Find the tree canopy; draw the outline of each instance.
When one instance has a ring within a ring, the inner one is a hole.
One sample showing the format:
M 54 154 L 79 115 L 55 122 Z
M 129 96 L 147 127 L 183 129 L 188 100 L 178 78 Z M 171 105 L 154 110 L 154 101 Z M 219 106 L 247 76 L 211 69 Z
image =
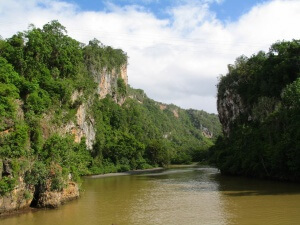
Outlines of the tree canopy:
M 278 42 L 273 44 L 268 53 L 260 52 L 248 58 L 244 56 L 237 59 L 234 65 L 229 65 L 228 75 L 221 77 L 218 87 L 218 101 L 225 103 L 226 99 L 226 91 L 233 93 L 241 98 L 238 106 L 241 113 L 234 120 L 223 115 L 227 123 L 231 120 L 230 124 L 230 131 L 227 137 L 220 137 L 217 141 L 215 146 L 210 149 L 211 160 L 220 168 L 223 173 L 240 174 L 250 176 L 273 178 L 287 180 L 300 181 L 300 130 L 299 117 L 300 113 L 299 109 L 300 89 L 299 81 L 300 73 L 300 41 L 298 40 Z

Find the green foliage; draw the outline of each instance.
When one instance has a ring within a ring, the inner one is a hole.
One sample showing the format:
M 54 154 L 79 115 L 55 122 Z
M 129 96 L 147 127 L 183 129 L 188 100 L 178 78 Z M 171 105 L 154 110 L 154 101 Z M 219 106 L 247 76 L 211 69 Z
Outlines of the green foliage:
M 290 42 L 279 42 L 272 45 L 268 53 L 261 52 L 248 58 L 244 56 L 241 57 L 236 60 L 235 65 L 229 65 L 229 73 L 225 76 L 221 77 L 218 87 L 218 98 L 221 99 L 228 88 L 232 89 L 242 97 L 244 103 L 251 105 L 255 104 L 261 96 L 270 97 L 279 100 L 281 99 L 281 92 L 284 87 L 294 81 L 298 76 L 299 66 L 298 66 L 300 50 L 300 40 L 294 40 Z
M 170 163 L 188 163 L 194 160 L 202 159 L 199 155 L 214 141 L 202 136 L 203 128 L 208 129 L 218 136 L 219 129 L 216 116 L 196 111 L 187 111 L 173 105 L 164 105 L 149 99 L 142 90 L 136 90 L 128 87 L 120 76 L 121 70 L 127 66 L 127 54 L 120 49 L 114 49 L 109 46 L 105 46 L 95 39 L 91 41 L 86 46 L 68 36 L 65 28 L 57 21 L 52 21 L 41 28 L 31 25 L 27 31 L 20 32 L 5 40 L 0 39 L 0 157 L 8 159 L 11 165 L 12 173 L 0 181 L 0 193 L 8 193 L 13 189 L 15 182 L 20 176 L 24 176 L 26 185 L 33 186 L 39 191 L 52 190 L 62 191 L 70 178 L 74 181 L 80 181 L 80 176 L 92 173 L 103 173 L 150 168 L 157 165 L 164 166 Z M 80 143 L 75 143 L 74 136 L 61 134 L 70 130 L 69 125 L 76 124 L 78 108 L 83 105 L 87 107 L 85 122 L 92 124 L 96 131 L 96 139 L 92 149 L 87 150 L 86 141 L 83 137 Z M 102 78 L 97 75 L 110 72 L 112 85 L 112 95 L 101 100 L 95 93 Z M 126 98 L 125 103 L 121 106 L 114 101 L 121 98 Z M 32 197 L 29 192 L 23 194 L 28 200 Z
M 31 146 L 32 150 L 36 153 L 40 152 L 42 148 L 44 142 L 43 137 L 41 125 L 41 119 L 40 117 L 35 115 L 33 111 L 30 111 L 26 113 L 27 125 L 28 123 L 29 129 L 30 138 Z
M 8 39 L 2 49 L 2 55 L 11 65 L 2 66 L 5 62 L 2 57 L 0 61 L 1 67 L 1 75 L 0 79 L 4 81 L 8 84 L 12 84 L 16 86 L 25 104 L 26 110 L 33 110 L 36 114 L 40 114 L 46 111 L 50 105 L 57 102 L 61 102 L 64 106 L 68 106 L 71 94 L 75 87 L 83 88 L 83 85 L 90 83 L 90 79 L 86 78 L 82 83 L 82 74 L 86 74 L 86 69 L 84 65 L 83 53 L 81 44 L 75 40 L 67 36 L 64 27 L 56 21 L 52 21 L 44 26 L 42 29 L 31 26 L 29 30 L 23 33 L 19 33 Z M 21 76 L 13 72 L 11 64 Z
M 146 154 L 150 161 L 152 165 L 167 166 L 170 162 L 170 155 L 168 151 L 167 147 L 163 141 L 161 140 L 151 140 L 148 144 L 146 148 Z
M 31 169 L 32 170 L 27 170 L 25 173 L 25 181 L 27 184 L 36 186 L 37 185 L 44 186 L 46 185 L 46 181 L 48 177 L 48 169 L 46 165 L 41 161 L 36 160 L 33 165 Z
M 50 98 L 47 92 L 41 89 L 29 94 L 27 98 L 26 105 L 26 109 L 28 110 L 32 110 L 36 113 L 34 114 L 40 114 L 44 112 L 49 106 L 51 102 Z
M 127 55 L 120 49 L 113 49 L 112 47 L 108 46 L 104 46 L 99 40 L 95 39 L 94 39 L 89 42 L 89 43 L 83 50 L 84 54 L 85 62 L 89 70 L 91 71 L 93 70 L 100 71 L 103 69 L 105 69 L 111 72 L 114 68 L 115 69 L 119 72 L 121 66 L 127 64 Z
M 173 153 L 172 163 L 177 164 L 189 164 L 191 163 L 193 159 L 191 154 L 189 152 L 180 150 L 181 149 L 179 149 L 174 152 Z
M 118 78 L 117 83 L 117 87 L 118 93 L 122 96 L 126 96 L 127 90 L 126 84 L 125 83 L 123 79 L 122 78 Z
M 160 108 L 160 104 L 150 99 L 144 94 L 142 90 L 135 90 L 129 87 L 128 94 L 133 98 L 127 98 L 122 107 L 115 103 L 110 96 L 100 101 L 95 99 L 93 113 L 96 119 L 96 142 L 94 148 L 94 156 L 96 160 L 93 161 L 92 170 L 94 174 L 98 167 L 100 172 L 104 170 L 103 161 L 107 160 L 115 164 L 117 172 L 126 168 L 134 169 L 137 168 L 149 168 L 149 164 L 154 165 L 166 166 L 170 163 L 189 163 L 194 160 L 204 161 L 207 154 L 202 154 L 208 147 L 212 145 L 212 141 L 202 135 L 203 130 L 209 128 L 216 134 L 221 130 L 216 115 L 212 115 L 194 110 L 185 111 L 173 105 L 166 105 L 164 110 Z M 138 147 L 143 145 L 145 147 Z
M 0 196 L 2 196 L 6 194 L 7 193 L 11 192 L 14 188 L 16 184 L 16 180 L 13 178 L 7 177 L 3 177 L 0 181 Z
M 80 143 L 75 143 L 71 136 L 66 137 L 62 137 L 56 134 L 55 134 L 47 140 L 43 146 L 42 150 L 37 154 L 38 160 L 34 162 L 32 168 L 25 173 L 25 180 L 27 184 L 38 186 L 42 190 L 47 188 L 46 180 L 51 180 L 51 190 L 62 190 L 66 185 L 66 180 L 68 180 L 68 175 L 72 173 L 72 180 L 79 182 L 81 177 L 79 176 L 89 174 L 88 168 L 90 163 L 92 159 L 89 153 L 86 149 L 85 140 Z
M 12 84 L 4 84 L 0 83 L 0 120 L 1 118 L 0 125 L 0 130 L 4 130 L 11 127 L 13 125 L 13 121 L 17 118 L 15 118 L 16 108 L 15 100 L 18 96 L 18 89 Z
M 24 193 L 24 198 L 27 200 L 34 198 L 33 197 L 31 193 L 27 190 L 25 190 Z
M 128 166 L 132 169 L 136 169 L 137 165 L 136 161 L 143 155 L 144 149 L 144 145 L 138 141 L 137 141 L 133 135 L 123 132 L 115 132 L 112 136 L 108 137 L 106 146 L 102 153 L 104 158 L 108 158 L 112 160 L 115 164 L 120 164 Z
M 6 59 L 0 56 L 0 81 L 1 83 L 12 84 L 19 88 L 21 87 L 23 81 L 22 79 L 17 72 L 15 72 L 12 65 L 8 63 Z
M 216 164 L 223 173 L 238 174 L 250 176 L 274 178 L 284 180 L 288 180 L 299 181 L 300 175 L 300 147 L 299 142 L 300 138 L 299 121 L 300 110 L 299 106 L 300 92 L 300 66 L 300 40 L 294 40 L 290 42 L 279 42 L 271 46 L 270 51 L 266 54 L 261 52 L 248 59 L 244 57 L 238 59 L 234 66 L 230 66 L 228 74 L 221 78 L 218 88 L 218 101 L 222 100 L 226 90 L 230 90 L 240 96 L 244 105 L 242 112 L 235 122 L 230 124 L 231 130 L 228 137 L 220 137 L 216 142 L 215 146 L 211 148 L 209 153 L 211 162 Z
M 91 161 L 91 157 L 89 153 L 86 149 L 85 140 L 82 140 L 81 143 L 74 143 L 74 140 L 72 136 L 64 137 L 55 134 L 49 138 L 45 143 L 41 152 L 40 156 L 42 161 L 49 165 L 52 163 L 56 163 L 62 167 L 67 169 L 69 171 L 80 175 L 87 174 L 88 172 L 87 168 Z
M 15 125 L 14 130 L 13 130 L 7 134 L 1 135 L 0 138 L 0 156 L 4 157 L 15 158 L 27 155 L 28 151 L 27 145 L 29 137 L 28 136 L 28 127 L 27 125 L 23 123 L 18 123 L 20 124 Z
M 12 66 L 7 62 L 7 60 L 0 56 L 0 131 L 2 131 L 11 127 L 13 127 L 12 126 L 16 119 L 16 101 L 19 97 L 19 89 L 17 88 L 20 88 L 22 84 L 22 80 L 18 74 L 14 71 Z
M 59 165 L 52 163 L 50 166 L 50 174 L 49 178 L 51 179 L 51 185 L 50 190 L 53 191 L 62 191 L 66 186 L 66 181 L 68 178 L 68 172 L 69 172 L 66 168 L 64 169 L 59 166 Z
M 282 93 L 282 100 L 285 107 L 297 109 L 298 108 L 299 110 L 300 104 L 300 78 L 297 79 L 297 80 L 290 84 L 286 86 Z
M 189 109 L 187 112 L 194 126 L 199 129 L 202 130 L 206 128 L 207 129 L 213 134 L 213 138 L 217 138 L 222 133 L 221 129 L 221 125 L 217 116 L 218 115 L 212 114 L 210 114 L 202 110 L 201 111 L 197 110 Z

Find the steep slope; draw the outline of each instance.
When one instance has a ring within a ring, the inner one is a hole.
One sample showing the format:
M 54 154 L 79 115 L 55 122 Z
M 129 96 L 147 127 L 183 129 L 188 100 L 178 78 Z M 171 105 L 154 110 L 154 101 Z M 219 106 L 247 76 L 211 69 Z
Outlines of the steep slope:
M 244 56 L 237 59 L 234 65 L 228 65 L 229 71 L 227 75 L 221 78 L 218 87 L 218 107 L 219 117 L 223 127 L 224 137 L 219 139 L 216 144 L 211 150 L 212 160 L 216 163 L 223 173 L 240 174 L 244 175 L 298 181 L 300 180 L 300 155 L 299 142 L 300 138 L 299 119 L 300 112 L 299 103 L 300 90 L 299 86 L 300 66 L 300 40 L 296 40 L 289 42 L 279 42 L 272 45 L 268 53 L 261 52 L 248 58 Z
M 66 29 L 55 20 L 40 29 L 33 26 L 27 31 L 18 33 L 10 38 L 0 41 L 0 192 L 0 214 L 9 211 L 31 206 L 42 207 L 57 207 L 63 202 L 79 196 L 78 188 L 79 176 L 94 173 L 103 173 L 147 168 L 159 165 L 166 165 L 171 162 L 181 163 L 204 159 L 207 149 L 213 142 L 220 129 L 220 125 L 215 123 L 217 116 L 193 110 L 187 111 L 175 106 L 156 102 L 148 98 L 142 90 L 134 90 L 128 86 L 127 69 L 127 55 L 121 50 L 102 45 L 98 40 L 91 40 L 88 45 L 82 44 L 66 35 Z M 214 123 L 208 123 L 211 118 Z

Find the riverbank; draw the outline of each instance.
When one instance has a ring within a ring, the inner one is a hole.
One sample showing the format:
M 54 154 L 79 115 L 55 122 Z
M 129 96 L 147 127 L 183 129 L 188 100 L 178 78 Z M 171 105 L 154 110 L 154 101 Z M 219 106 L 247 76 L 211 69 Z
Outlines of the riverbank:
M 260 180 L 241 177 L 221 176 L 217 168 L 210 167 L 200 167 L 170 169 L 157 174 L 145 175 L 112 177 L 96 179 L 84 179 L 82 186 L 83 192 L 80 199 L 65 205 L 57 210 L 40 210 L 0 219 L 0 225 L 34 225 L 41 224 L 45 225 L 62 224 L 70 225 L 127 224 L 169 224 L 176 225 L 189 224 L 193 225 L 204 224 L 237 224 L 241 225 L 256 224 L 266 224 L 270 225 L 283 224 L 289 224 L 294 225 L 299 224 L 300 218 L 299 210 L 300 204 L 300 187 L 296 184 Z
M 166 168 L 161 167 L 157 167 L 155 168 L 140 170 L 135 170 L 123 172 L 112 173 L 102 174 L 94 175 L 82 176 L 85 178 L 101 178 L 105 177 L 122 176 L 135 175 L 148 173 L 152 172 L 150 173 L 156 172 L 160 172 L 166 169 Z
M 25 208 L 19 209 L 18 210 L 8 211 L 1 214 L 0 215 L 0 219 L 2 219 L 10 217 L 17 216 L 22 214 L 31 213 L 35 212 L 39 210 L 43 210 L 44 209 L 29 207 Z
M 61 205 L 78 198 L 80 196 L 78 184 L 74 182 L 69 181 L 64 188 L 60 191 L 56 191 L 46 190 L 42 192 L 38 192 L 41 190 L 33 190 L 29 193 L 21 179 L 19 185 L 9 194 L 3 195 L 5 196 L 0 196 L 0 217 L 10 216 L 34 211 L 35 210 L 49 208 L 57 208 L 61 206 Z M 26 197 L 27 192 L 29 197 Z
M 167 167 L 158 167 L 149 169 L 139 170 L 135 170 L 123 172 L 111 173 L 103 174 L 91 175 L 83 176 L 83 178 L 89 179 L 93 179 L 109 177 L 121 176 L 136 175 L 151 173 L 158 173 L 168 169 L 182 168 L 195 167 L 200 166 L 196 163 L 191 163 L 193 164 L 185 165 L 170 165 Z M 31 204 L 28 204 L 28 206 L 29 207 L 21 208 L 16 210 L 12 210 L 5 212 L 0 213 L 0 218 L 13 216 L 25 213 L 39 211 L 37 210 L 48 208 L 56 208 L 63 204 L 67 203 L 67 202 L 80 197 L 78 192 L 78 197 L 76 194 L 76 198 L 71 198 L 70 197 L 68 201 L 62 201 L 61 204 L 56 204 L 56 207 L 52 207 L 48 206 L 38 208 L 32 207 L 29 206 Z M 53 198 L 53 194 L 49 195 L 46 202 L 51 202 L 51 195 Z M 65 190 L 64 193 L 69 193 L 70 191 L 69 192 Z
M 184 168 L 197 167 L 201 165 L 197 162 L 194 162 L 190 164 L 172 164 L 167 166 L 166 169 L 180 168 Z
M 40 207 L 30 207 L 31 203 L 26 204 L 29 206 L 13 209 L 0 211 L 0 218 L 11 217 L 9 216 L 14 216 L 26 213 L 33 212 L 43 209 L 49 209 L 58 208 L 61 204 L 65 204 L 70 201 L 71 201 L 80 197 L 78 190 L 77 184 L 73 183 L 76 187 L 76 191 L 71 188 L 66 188 L 61 192 L 63 193 L 57 192 L 50 193 L 48 192 L 46 193 L 44 198 L 44 204 L 39 206 Z M 162 171 L 166 169 L 162 167 L 158 167 L 154 168 L 141 170 L 135 170 L 124 172 L 111 173 L 95 175 L 91 175 L 83 176 L 85 178 L 98 178 L 109 177 L 120 176 L 135 175 L 149 173 L 154 173 Z M 8 205 L 9 200 L 3 201 L 2 202 L 0 198 L 0 206 L 5 203 L 7 203 Z M 60 198 L 62 194 L 63 198 Z
M 159 167 L 148 169 L 133 170 L 124 172 L 109 173 L 105 174 L 101 174 L 82 176 L 85 178 L 100 178 L 107 177 L 120 176 L 137 175 L 141 174 L 150 173 L 160 172 L 167 169 L 184 168 L 196 167 L 200 166 L 199 163 L 195 162 L 194 162 L 190 164 L 177 164 L 169 165 L 165 167 Z

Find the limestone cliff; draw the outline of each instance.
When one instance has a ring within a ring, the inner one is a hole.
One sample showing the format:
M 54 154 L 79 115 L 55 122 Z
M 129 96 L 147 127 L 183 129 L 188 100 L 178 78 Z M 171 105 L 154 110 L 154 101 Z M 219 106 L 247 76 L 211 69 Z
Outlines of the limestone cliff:
M 96 116 L 101 113 L 97 107 L 101 104 L 98 100 L 110 95 L 119 106 L 125 102 L 128 82 L 127 73 L 127 54 L 120 49 L 115 49 L 109 46 L 105 46 L 99 41 L 95 39 L 85 45 L 68 36 L 64 27 L 57 21 L 52 21 L 39 30 L 33 26 L 27 31 L 14 36 L 5 40 L 0 39 L 1 45 L 0 66 L 1 70 L 0 79 L 1 88 L 0 101 L 0 213 L 21 209 L 31 204 L 40 207 L 54 207 L 69 199 L 79 196 L 78 187 L 74 182 L 78 181 L 80 176 L 90 173 L 89 168 L 93 156 L 96 136 L 96 127 L 101 127 L 96 122 Z M 20 56 L 19 61 L 15 61 L 17 51 Z M 14 43 L 23 43 L 18 48 Z M 73 178 L 68 180 L 68 175 Z M 86 145 L 80 142 L 84 140 Z
M 121 105 L 124 103 L 125 99 L 124 97 L 118 95 L 117 88 L 118 90 L 118 86 L 117 82 L 118 78 L 123 79 L 125 85 L 128 85 L 127 66 L 127 64 L 123 64 L 120 68 L 114 68 L 110 71 L 106 68 L 105 68 L 98 70 L 94 68 L 96 67 L 91 66 L 89 67 L 89 71 L 92 76 L 97 84 L 97 95 L 98 93 L 100 99 L 104 98 L 108 95 L 111 95 L 115 101 Z
M 0 215 L 13 211 L 23 209 L 29 207 L 33 199 L 33 195 L 34 189 L 33 187 L 29 187 L 26 185 L 22 176 L 20 176 L 17 181 L 18 183 L 12 191 L 2 196 L 0 194 Z
M 45 114 L 43 119 L 41 123 L 43 134 L 44 139 L 46 139 L 52 134 L 56 132 L 62 135 L 69 134 L 74 135 L 74 139 L 76 143 L 80 142 L 82 138 L 85 138 L 88 149 L 92 150 L 95 139 L 96 132 L 95 127 L 95 122 L 93 116 L 89 110 L 92 106 L 93 99 L 94 95 L 86 96 L 84 98 L 84 92 L 75 90 L 71 97 L 71 101 L 73 104 L 80 99 L 85 98 L 77 107 L 75 118 L 59 126 L 51 125 L 52 116 L 52 112 Z M 98 95 L 100 99 L 104 98 L 108 95 L 112 96 L 115 102 L 121 105 L 125 102 L 126 98 L 118 93 L 118 79 L 122 79 L 127 87 L 128 82 L 127 69 L 127 64 L 123 64 L 120 68 L 113 69 L 109 72 L 106 68 L 97 70 L 90 66 L 89 72 L 91 76 L 92 76 L 97 87 L 93 92 Z
M 217 108 L 220 122 L 221 122 L 224 134 L 227 136 L 230 134 L 230 128 L 231 126 L 239 116 L 247 111 L 239 94 L 237 94 L 235 90 L 231 88 L 226 89 L 226 90 L 223 95 L 219 95 L 217 102 Z
M 11 212 L 27 208 L 31 206 L 42 208 L 55 208 L 68 201 L 75 199 L 79 197 L 79 188 L 77 184 L 71 180 L 71 175 L 69 176 L 69 180 L 65 182 L 64 186 L 61 190 L 57 191 L 51 190 L 52 179 L 50 178 L 46 180 L 46 189 L 42 188 L 38 185 L 31 185 L 26 182 L 26 173 L 30 171 L 32 166 L 30 161 L 23 160 L 23 170 L 16 174 L 13 161 L 6 159 L 4 160 L 0 159 L 0 179 L 4 178 L 11 181 L 8 183 L 14 183 L 13 188 L 8 192 L 4 194 L 0 192 L 0 216 L 11 213 Z M 7 188 L 11 188 L 8 185 Z
M 84 136 L 85 139 L 87 148 L 91 150 L 93 146 L 95 138 L 96 132 L 94 126 L 94 120 L 92 116 L 88 113 L 88 103 L 82 103 L 78 108 L 75 116 L 76 116 L 75 122 L 71 121 L 62 127 L 60 129 L 62 134 L 70 134 L 74 135 L 74 139 L 76 143 L 79 143 Z
M 276 110 L 281 104 L 279 100 L 272 97 L 262 96 L 257 99 L 257 102 L 251 105 L 244 103 L 245 101 L 237 91 L 234 87 L 230 85 L 226 87 L 225 91 L 218 94 L 217 107 L 220 122 L 221 122 L 224 134 L 228 137 L 231 132 L 231 127 L 236 123 L 246 123 L 251 121 L 262 122 L 264 121 L 266 117 Z
M 128 82 L 127 69 L 127 64 L 123 64 L 120 68 L 115 68 L 111 70 L 113 71 L 108 71 L 106 68 L 98 70 L 94 69 L 94 67 L 90 67 L 89 71 L 94 80 L 97 85 L 97 89 L 95 91 L 101 100 L 108 95 L 112 96 L 116 103 L 122 105 L 125 101 L 125 96 L 119 95 L 118 92 L 118 79 L 122 79 L 127 87 Z M 92 104 L 92 100 L 93 96 L 88 96 L 88 100 L 80 105 L 79 106 L 76 113 L 76 123 L 72 122 L 72 121 L 65 125 L 64 129 L 62 129 L 62 133 L 72 133 L 75 137 L 75 142 L 80 142 L 81 138 L 85 137 L 87 147 L 91 150 L 93 146 L 95 139 L 96 131 L 94 126 L 95 124 L 94 118 L 88 110 Z M 84 94 L 76 91 L 72 94 L 72 101 L 74 102 Z
M 83 137 L 86 141 L 86 145 L 89 150 L 92 150 L 96 135 L 95 122 L 92 114 L 90 110 L 93 102 L 94 94 L 97 94 L 100 99 L 104 98 L 108 95 L 111 95 L 116 102 L 121 105 L 125 100 L 125 96 L 119 95 L 117 82 L 119 78 L 124 80 L 124 84 L 128 85 L 127 70 L 127 65 L 122 65 L 121 68 L 114 69 L 110 72 L 105 69 L 99 71 L 93 70 L 90 73 L 96 83 L 97 87 L 92 94 L 87 95 L 81 91 L 75 90 L 71 96 L 71 101 L 73 105 L 78 101 L 81 103 L 76 107 L 76 112 L 73 118 L 66 122 L 59 125 L 52 122 L 53 118 L 53 112 L 51 111 L 44 113 L 40 122 L 43 139 L 46 140 L 55 133 L 58 133 L 62 135 L 70 134 L 74 135 L 74 141 L 79 143 Z M 6 214 L 18 210 L 26 208 L 32 205 L 42 208 L 55 208 L 66 202 L 79 197 L 79 189 L 76 183 L 69 180 L 66 185 L 61 191 L 39 190 L 38 187 L 28 186 L 24 180 L 24 172 L 31 170 L 28 168 L 17 177 L 15 187 L 8 193 L 2 196 L 0 194 L 0 215 Z M 4 177 L 13 177 L 11 170 L 11 165 L 7 162 L 0 159 L 0 180 Z M 17 115 L 20 120 L 24 120 L 24 112 L 22 108 L 23 103 L 19 100 L 17 103 Z M 12 130 L 12 128 L 0 132 L 0 135 L 8 135 Z M 27 146 L 31 146 L 29 142 Z
M 300 136 L 299 129 L 300 125 L 299 120 L 300 111 L 299 102 L 300 91 L 299 64 L 300 60 L 299 56 L 300 48 L 300 44 L 299 40 L 278 42 L 272 45 L 267 53 L 261 51 L 249 57 L 244 56 L 238 57 L 233 65 L 228 65 L 228 73 L 224 76 L 220 77 L 220 81 L 218 85 L 218 100 L 217 104 L 220 121 L 223 127 L 224 137 L 219 138 L 210 151 L 211 157 L 211 161 L 219 168 L 222 173 L 233 174 L 263 178 L 294 181 L 300 182 L 300 162 L 299 145 Z
M 4 194 L 0 192 L 0 215 L 2 215 L 14 211 L 22 209 L 29 207 L 33 199 L 34 186 L 26 184 L 24 177 L 25 171 L 21 171 L 19 174 L 14 174 L 13 165 L 12 161 L 7 159 L 0 159 L 0 179 L 6 179 L 10 185 L 6 185 L 6 188 L 10 190 L 9 192 Z M 1 185 L 3 189 L 3 182 Z M 14 186 L 12 189 L 12 184 Z M 22 161 L 25 162 L 27 161 Z
M 48 190 L 43 192 L 39 194 L 39 197 L 37 201 L 36 206 L 40 208 L 56 208 L 60 206 L 60 205 L 77 198 L 79 197 L 79 190 L 78 185 L 74 182 L 69 181 L 67 185 L 63 190 L 59 191 L 52 191 Z

